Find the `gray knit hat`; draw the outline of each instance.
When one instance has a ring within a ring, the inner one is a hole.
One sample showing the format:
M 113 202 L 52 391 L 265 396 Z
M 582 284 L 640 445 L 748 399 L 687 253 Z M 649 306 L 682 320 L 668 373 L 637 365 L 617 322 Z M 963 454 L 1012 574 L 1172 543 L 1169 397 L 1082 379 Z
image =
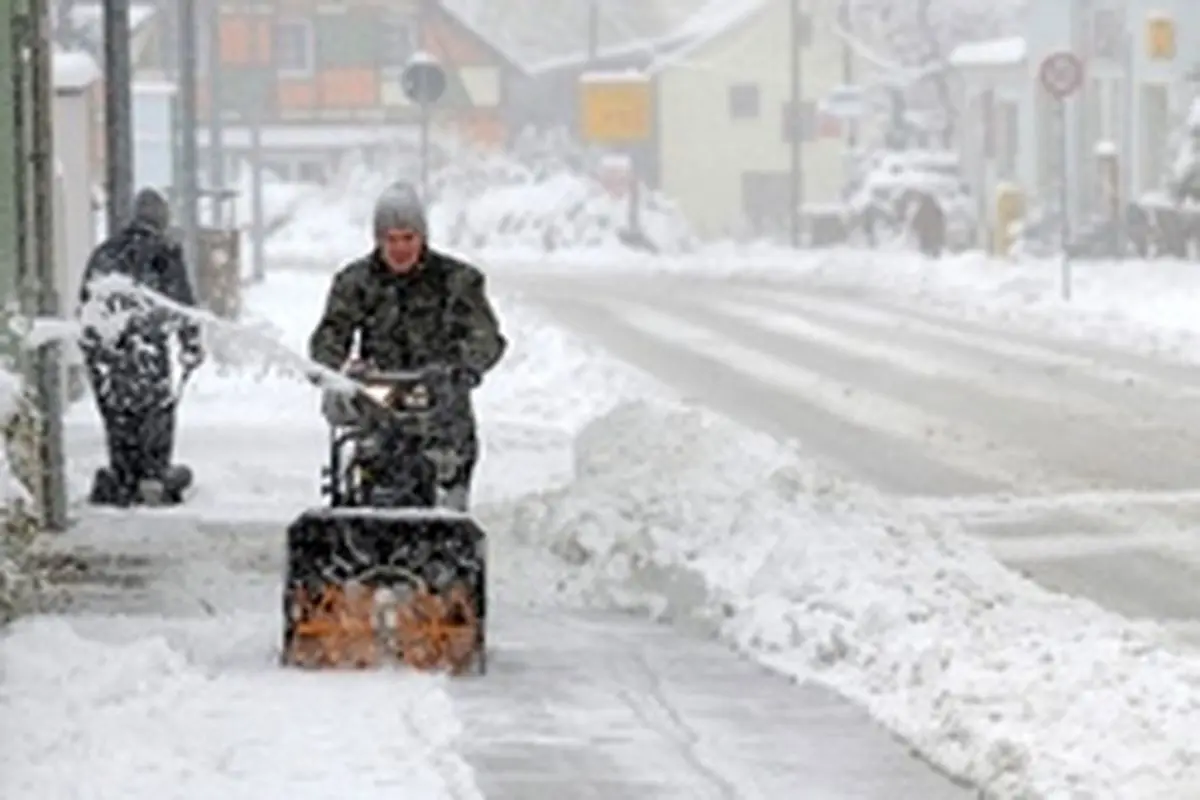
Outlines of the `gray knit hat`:
M 413 230 L 423 236 L 427 236 L 427 219 L 424 206 L 418 193 L 411 184 L 401 181 L 392 184 L 381 194 L 375 205 L 373 220 L 373 228 L 376 238 L 382 238 L 388 230 L 399 229 Z
M 170 210 L 168 202 L 162 194 L 151 188 L 143 188 L 137 193 L 133 203 L 132 216 L 134 223 L 140 223 L 158 232 L 165 232 L 170 223 Z

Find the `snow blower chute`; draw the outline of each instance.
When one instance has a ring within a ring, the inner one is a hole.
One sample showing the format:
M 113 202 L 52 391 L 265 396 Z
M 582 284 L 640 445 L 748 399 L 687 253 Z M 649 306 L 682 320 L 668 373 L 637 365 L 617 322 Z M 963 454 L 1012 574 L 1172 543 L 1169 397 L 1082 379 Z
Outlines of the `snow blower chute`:
M 469 514 L 439 507 L 438 487 L 440 471 L 456 469 L 455 454 L 438 446 L 454 388 L 444 369 L 358 375 L 359 392 L 326 389 L 322 409 L 330 428 L 330 454 L 322 488 L 329 505 L 304 511 L 289 527 L 283 604 L 284 624 L 282 664 L 310 668 L 368 668 L 393 663 L 457 674 L 486 671 L 486 535 Z

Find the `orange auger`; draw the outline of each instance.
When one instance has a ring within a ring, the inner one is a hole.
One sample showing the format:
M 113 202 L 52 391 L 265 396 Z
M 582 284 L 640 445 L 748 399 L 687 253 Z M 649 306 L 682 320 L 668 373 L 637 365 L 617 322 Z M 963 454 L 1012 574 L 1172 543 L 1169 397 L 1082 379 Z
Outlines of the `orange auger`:
M 458 583 L 442 593 L 432 593 L 426 586 L 420 585 L 404 601 L 394 604 L 379 600 L 374 589 L 364 585 L 351 583 L 344 586 L 330 584 L 314 599 L 304 587 L 298 588 L 293 600 L 293 610 L 296 620 L 288 661 L 298 666 L 313 668 L 368 668 L 380 665 L 383 660 L 396 660 L 421 671 L 444 671 L 457 675 L 468 669 L 477 653 L 480 640 L 480 623 L 468 589 Z

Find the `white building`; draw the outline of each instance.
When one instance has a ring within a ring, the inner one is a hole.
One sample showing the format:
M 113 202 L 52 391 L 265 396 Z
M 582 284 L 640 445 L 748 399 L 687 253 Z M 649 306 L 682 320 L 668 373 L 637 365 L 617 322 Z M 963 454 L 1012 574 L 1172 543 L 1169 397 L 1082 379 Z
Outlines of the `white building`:
M 676 201 L 701 236 L 715 237 L 731 234 L 743 225 L 786 230 L 793 180 L 790 167 L 793 135 L 800 138 L 801 167 L 797 181 L 803 207 L 825 205 L 841 200 L 846 180 L 846 142 L 842 123 L 821 110 L 822 101 L 843 83 L 843 46 L 832 30 L 836 15 L 836 3 L 805 1 L 801 25 L 807 31 L 792 37 L 791 5 L 783 0 L 731 0 L 711 17 L 702 16 L 689 44 L 658 60 L 649 70 L 655 81 L 657 122 L 654 146 L 659 167 L 659 187 Z M 790 108 L 792 43 L 798 44 L 802 83 L 799 109 Z
M 53 72 L 55 96 L 53 108 L 54 141 L 53 146 L 58 178 L 56 220 L 60 228 L 58 254 L 59 294 L 66 303 L 71 303 L 77 294 L 84 264 L 96 242 L 94 218 L 95 187 L 101 181 L 99 93 L 101 89 L 101 71 L 93 58 L 85 53 L 56 51 L 53 57 Z
M 100 116 L 101 71 L 94 59 L 85 53 L 56 50 L 53 55 L 54 102 L 52 111 L 54 132 L 53 147 L 56 171 L 55 189 L 56 285 L 62 307 L 70 312 L 75 306 L 86 261 L 96 243 L 95 212 L 96 208 L 94 188 L 102 179 Z M 67 347 L 64 361 L 65 377 L 81 363 L 81 355 L 76 347 Z M 78 386 L 78 381 L 64 380 L 64 387 Z M 68 389 L 69 399 L 77 399 L 78 393 Z
M 1023 34 L 1009 39 L 961 46 L 950 57 L 961 78 L 962 101 L 968 110 L 961 127 L 960 146 L 971 182 L 989 202 L 997 182 L 1012 180 L 1035 202 L 1057 203 L 1062 149 L 1057 101 L 1040 86 L 1039 71 L 1046 56 L 1064 50 L 1076 54 L 1084 64 L 1083 86 L 1066 102 L 1066 171 L 1071 217 L 1076 220 L 1101 212 L 1103 196 L 1097 152 L 1116 152 L 1121 166 L 1121 197 L 1134 199 L 1163 188 L 1173 156 L 1172 134 L 1183 125 L 1194 90 L 1188 78 L 1198 62 L 1183 57 L 1200 43 L 1200 17 L 1195 13 L 1194 0 L 1066 0 L 1028 4 Z M 1174 30 L 1174 53 L 1155 55 L 1151 30 L 1157 20 L 1168 20 Z

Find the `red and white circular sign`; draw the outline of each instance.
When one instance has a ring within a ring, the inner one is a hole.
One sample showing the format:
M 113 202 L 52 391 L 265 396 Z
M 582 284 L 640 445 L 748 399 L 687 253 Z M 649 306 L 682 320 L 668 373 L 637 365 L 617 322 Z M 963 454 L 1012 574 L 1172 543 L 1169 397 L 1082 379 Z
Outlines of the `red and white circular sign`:
M 1063 100 L 1078 90 L 1082 84 L 1084 76 L 1083 62 L 1073 53 L 1063 51 L 1054 53 L 1048 56 L 1042 61 L 1039 72 L 1040 81 L 1044 89 L 1058 100 Z

